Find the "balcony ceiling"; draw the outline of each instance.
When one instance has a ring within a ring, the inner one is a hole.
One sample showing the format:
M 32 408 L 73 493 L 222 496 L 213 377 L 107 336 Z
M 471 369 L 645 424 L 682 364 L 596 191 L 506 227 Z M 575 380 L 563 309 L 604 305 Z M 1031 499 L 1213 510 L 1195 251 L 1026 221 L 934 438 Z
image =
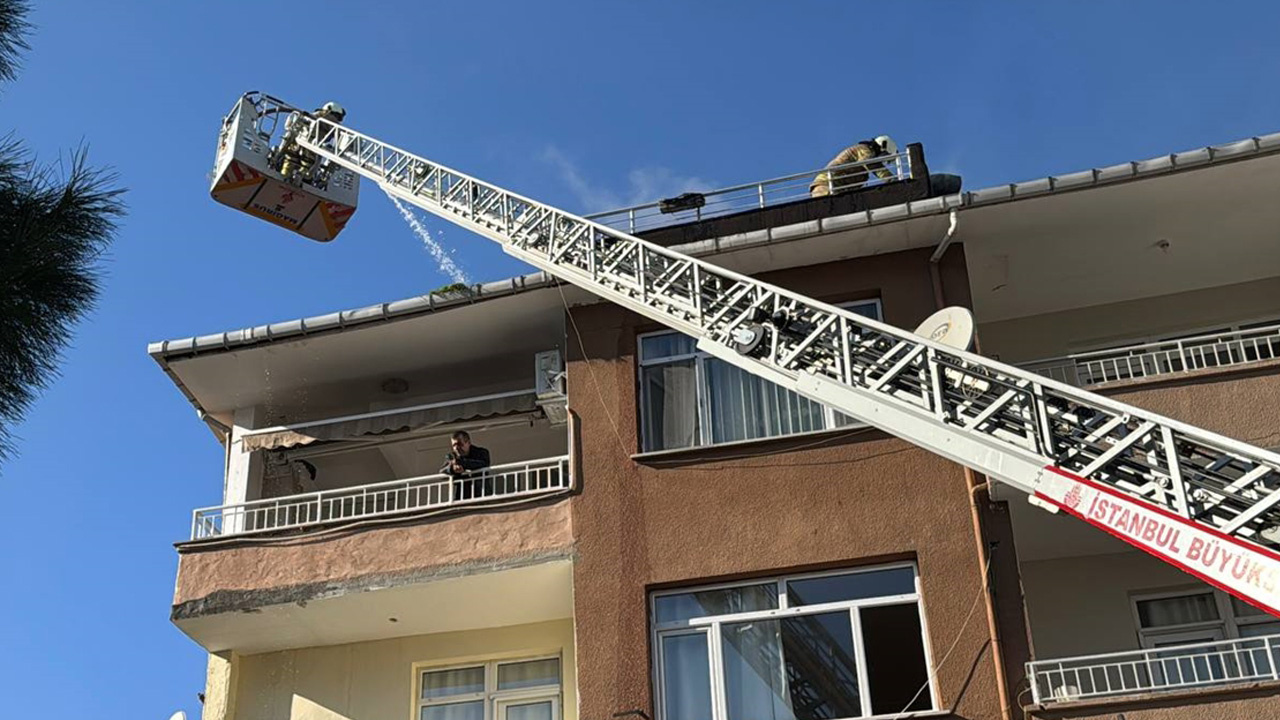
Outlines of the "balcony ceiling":
M 175 620 L 176 626 L 209 652 L 234 651 L 245 654 L 377 640 L 426 634 L 518 625 L 572 617 L 572 563 L 564 560 L 504 570 L 426 581 L 411 585 L 345 593 L 304 602 L 267 606 L 248 612 L 233 612 Z
M 564 345 L 564 311 L 558 290 L 548 288 L 456 307 L 429 314 L 286 341 L 262 344 L 228 352 L 213 352 L 189 358 L 169 360 L 170 370 L 205 411 L 227 424 L 235 408 L 259 405 L 285 409 L 316 403 L 321 396 L 327 404 L 368 403 L 379 395 L 381 382 L 392 377 L 408 380 L 412 392 L 426 387 L 447 388 L 454 384 L 458 397 L 534 387 L 534 353 Z M 400 397 L 388 394 L 379 397 L 391 403 Z
M 1280 156 L 1274 154 L 1133 181 L 967 209 L 960 214 L 957 238 L 963 241 L 970 274 L 975 312 L 980 321 L 993 322 L 1057 311 L 1156 296 L 1280 276 L 1280 205 L 1274 191 L 1280 183 Z

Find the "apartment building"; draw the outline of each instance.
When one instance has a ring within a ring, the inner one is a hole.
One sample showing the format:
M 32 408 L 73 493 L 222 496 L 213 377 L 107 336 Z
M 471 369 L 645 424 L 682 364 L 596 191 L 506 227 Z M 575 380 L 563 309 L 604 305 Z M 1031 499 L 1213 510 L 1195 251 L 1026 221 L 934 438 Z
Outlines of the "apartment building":
M 180 543 L 172 622 L 209 653 L 205 719 L 641 720 L 819 720 L 856 717 L 1133 718 L 1262 717 L 1280 712 L 1280 622 L 1093 528 L 1033 506 L 1019 493 L 699 352 L 688 338 L 544 275 L 534 274 L 472 288 L 244 330 L 155 343 L 149 351 L 227 449 L 221 501 L 193 511 L 191 538 Z M 910 329 L 947 304 L 972 308 L 982 353 L 1265 447 L 1280 446 L 1280 208 L 1268 196 L 1280 173 L 1280 134 L 1138 162 L 961 193 L 929 173 L 919 145 L 895 158 L 894 180 L 808 198 L 809 173 L 708 193 L 697 203 L 656 203 L 599 215 L 597 220 L 798 292 Z M 440 474 L 451 436 L 461 429 L 493 455 L 484 477 L 459 481 Z

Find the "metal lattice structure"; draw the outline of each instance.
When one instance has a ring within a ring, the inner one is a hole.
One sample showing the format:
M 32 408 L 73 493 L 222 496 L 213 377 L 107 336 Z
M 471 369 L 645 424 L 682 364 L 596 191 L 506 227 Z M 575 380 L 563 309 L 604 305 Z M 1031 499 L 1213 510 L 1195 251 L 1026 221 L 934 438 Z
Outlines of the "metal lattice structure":
M 1280 612 L 1280 554 L 1273 552 L 1270 538 L 1280 539 L 1280 455 L 1133 407 L 1027 371 L 953 348 L 662 247 L 491 185 L 333 122 L 306 115 L 298 143 L 321 158 L 374 180 L 387 192 L 499 243 L 507 253 L 600 297 L 696 338 L 701 350 L 1030 494 L 1038 505 L 1072 514 L 1276 614 Z

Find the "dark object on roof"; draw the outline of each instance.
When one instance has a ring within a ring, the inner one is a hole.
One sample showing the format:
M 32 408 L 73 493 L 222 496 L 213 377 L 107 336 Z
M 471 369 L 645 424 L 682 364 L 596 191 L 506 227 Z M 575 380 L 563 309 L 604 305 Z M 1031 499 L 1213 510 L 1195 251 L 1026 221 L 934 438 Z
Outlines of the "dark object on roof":
M 935 173 L 929 175 L 929 180 L 932 196 L 947 195 L 953 195 L 961 192 L 962 182 L 962 177 L 958 175 L 946 173 Z
M 705 205 L 705 197 L 703 194 L 694 192 L 687 192 L 673 198 L 668 198 L 660 200 L 659 207 L 660 212 L 664 214 L 669 214 L 691 209 L 700 208 Z

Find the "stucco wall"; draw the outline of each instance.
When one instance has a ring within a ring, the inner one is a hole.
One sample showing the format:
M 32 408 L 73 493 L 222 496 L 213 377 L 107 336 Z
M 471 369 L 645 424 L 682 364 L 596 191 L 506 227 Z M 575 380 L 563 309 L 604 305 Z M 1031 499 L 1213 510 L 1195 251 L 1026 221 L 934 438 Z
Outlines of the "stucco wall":
M 1137 300 L 1086 307 L 992 323 L 979 323 L 984 351 L 997 354 L 1006 362 L 1023 362 L 1132 342 L 1139 338 L 1199 331 L 1236 323 L 1280 317 L 1280 277 L 1257 281 Z
M 599 305 L 574 310 L 591 369 L 572 337 L 570 343 L 569 395 L 582 421 L 582 494 L 573 501 L 574 524 L 578 536 L 575 595 L 583 717 L 602 717 L 637 708 L 653 715 L 647 592 L 656 587 L 783 572 L 795 569 L 869 564 L 891 558 L 916 557 L 919 567 L 934 664 L 954 641 L 956 650 L 939 672 L 940 702 L 966 718 L 1000 716 L 983 610 L 969 615 L 982 583 L 965 481 L 960 467 L 871 430 L 821 439 L 779 440 L 716 452 L 707 450 L 631 460 L 638 446 L 634 354 L 636 332 L 649 328 L 636 317 L 611 306 Z M 926 253 L 912 252 L 780 273 L 767 279 L 831 301 L 880 296 L 889 322 L 911 328 L 934 310 Z M 950 302 L 963 301 L 963 287 L 947 286 Z M 613 437 L 611 417 L 622 437 Z
M 562 655 L 563 720 L 577 720 L 576 670 L 572 621 L 563 620 L 550 622 L 484 630 L 416 636 L 383 641 L 294 650 L 239 657 L 234 714 L 224 720 L 414 720 L 415 664 L 442 665 L 553 654 Z
M 1273 361 L 1226 371 L 1201 371 L 1165 381 L 1135 384 L 1125 387 L 1112 387 L 1102 390 L 1109 397 L 1266 448 L 1280 447 L 1280 364 Z
M 361 589 L 363 580 L 395 584 L 398 578 L 408 582 L 432 573 L 433 569 L 525 559 L 567 552 L 573 541 L 569 503 L 562 501 L 511 509 L 477 511 L 410 524 L 335 535 L 317 540 L 267 545 L 255 544 L 188 548 L 181 553 L 174 603 L 175 618 L 302 600 L 347 584 L 352 591 Z
M 1025 600 L 1037 659 L 1048 659 L 1137 649 L 1139 645 L 1130 602 L 1131 593 L 1188 587 L 1208 587 L 1194 578 L 1140 551 L 1067 558 L 1022 563 L 1021 570 Z

